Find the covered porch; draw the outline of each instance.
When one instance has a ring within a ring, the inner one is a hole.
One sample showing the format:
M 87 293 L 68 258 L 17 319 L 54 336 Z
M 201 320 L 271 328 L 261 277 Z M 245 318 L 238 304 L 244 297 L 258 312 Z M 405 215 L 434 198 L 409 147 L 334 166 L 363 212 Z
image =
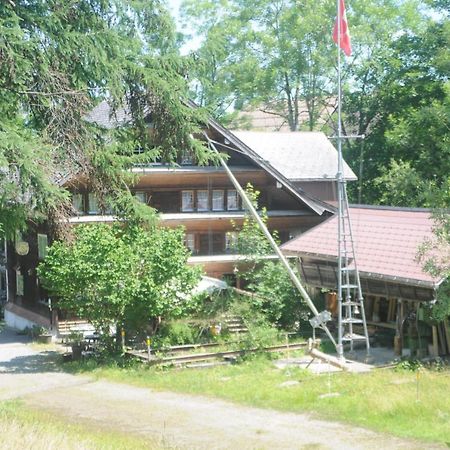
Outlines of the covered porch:
M 350 207 L 356 258 L 364 300 L 364 308 L 369 331 L 375 344 L 393 346 L 398 356 L 434 356 L 450 354 L 450 332 L 447 320 L 437 324 L 429 319 L 429 310 L 436 298 L 439 287 L 444 280 L 433 277 L 423 270 L 417 258 L 420 245 L 428 238 L 432 237 L 432 222 L 430 210 L 418 209 L 371 207 L 358 207 Z M 325 297 L 327 308 L 337 317 L 337 217 L 332 217 L 323 223 L 292 240 L 282 246 L 284 253 L 296 257 L 299 271 L 305 283 L 326 292 Z

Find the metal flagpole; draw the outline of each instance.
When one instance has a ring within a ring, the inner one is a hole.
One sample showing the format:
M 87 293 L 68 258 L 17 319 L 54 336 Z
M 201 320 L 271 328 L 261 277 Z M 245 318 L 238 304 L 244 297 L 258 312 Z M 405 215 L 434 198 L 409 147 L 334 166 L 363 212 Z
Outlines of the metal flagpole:
M 342 231 L 341 226 L 343 217 L 343 181 L 342 142 L 341 104 L 341 18 L 341 1 L 337 0 L 337 35 L 338 37 L 337 48 L 338 96 L 337 100 L 338 106 L 338 131 L 337 135 L 338 157 L 338 169 L 336 177 L 338 186 L 338 256 L 338 343 L 337 348 L 338 356 L 340 359 L 344 359 L 343 350 L 343 338 L 342 315 L 342 256 L 341 239 L 340 239 Z
M 344 9 L 344 0 L 337 0 L 337 21 L 333 34 L 333 38 L 336 42 L 338 55 L 337 64 L 338 83 L 337 96 L 338 123 L 337 132 L 338 168 L 336 177 L 338 190 L 338 246 L 337 277 L 338 291 L 337 295 L 338 305 L 338 335 L 337 352 L 340 360 L 344 360 L 343 342 L 350 342 L 350 352 L 354 351 L 354 341 L 365 341 L 368 355 L 370 348 L 370 344 L 368 334 L 360 279 L 356 261 L 356 255 L 347 194 L 342 151 L 342 145 L 343 139 L 364 136 L 342 136 L 342 91 L 341 68 L 341 49 L 350 57 L 351 49 L 350 37 Z M 358 324 L 363 326 L 364 335 L 356 334 L 353 327 Z M 361 318 L 355 317 L 361 314 Z

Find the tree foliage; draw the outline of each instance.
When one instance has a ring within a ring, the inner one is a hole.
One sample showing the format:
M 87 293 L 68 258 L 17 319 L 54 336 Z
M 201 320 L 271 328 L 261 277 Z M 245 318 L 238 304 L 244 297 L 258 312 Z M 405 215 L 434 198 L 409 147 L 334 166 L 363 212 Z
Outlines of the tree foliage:
M 353 55 L 343 61 L 343 126 L 346 134 L 364 135 L 365 139 L 345 140 L 344 156 L 360 179 L 359 186 L 350 186 L 350 197 L 363 203 L 392 203 L 406 206 L 429 205 L 430 194 L 422 195 L 421 191 L 441 187 L 449 173 L 448 131 L 450 114 L 448 105 L 449 41 L 448 1 L 422 3 L 416 0 L 364 0 L 347 4 L 347 12 L 352 38 Z M 266 0 L 251 2 L 242 0 L 212 1 L 184 0 L 184 18 L 203 40 L 196 54 L 200 63 L 194 68 L 196 81 L 193 91 L 201 103 L 209 107 L 213 114 L 223 117 L 235 109 L 258 108 L 283 118 L 291 130 L 306 129 L 321 129 L 331 134 L 336 131 L 335 101 L 337 89 L 336 48 L 330 37 L 335 15 L 335 3 L 322 1 Z M 396 194 L 410 173 L 420 179 L 419 196 L 410 197 L 411 182 L 403 193 Z M 397 174 L 403 181 L 394 188 Z
M 385 182 L 391 178 L 395 184 L 396 175 L 405 180 L 410 174 L 420 179 L 421 191 L 431 188 L 439 189 L 447 180 L 450 168 L 449 125 L 450 118 L 448 72 L 450 58 L 449 47 L 450 29 L 448 19 L 437 22 L 424 21 L 427 25 L 426 29 L 413 33 L 403 33 L 372 63 L 379 68 L 375 72 L 377 79 L 367 85 L 364 93 L 356 90 L 347 97 L 348 112 L 347 119 L 348 125 L 356 127 L 355 132 L 367 135 L 362 148 L 360 143 L 347 143 L 346 157 L 356 170 L 358 161 L 362 159 L 363 171 L 358 171 L 362 184 L 362 202 L 397 203 L 397 193 Z M 410 197 L 407 191 L 403 191 L 403 206 L 423 205 L 429 206 L 430 196 L 418 192 L 418 196 Z
M 419 250 L 417 258 L 422 264 L 425 271 L 429 273 L 438 280 L 443 280 L 437 291 L 437 303 L 432 307 L 431 314 L 432 318 L 439 321 L 446 319 L 450 316 L 450 216 L 448 207 L 436 209 L 433 214 L 434 223 L 433 232 L 433 237 L 425 241 Z
M 199 101 L 207 106 L 217 115 L 221 116 L 233 106 L 239 109 L 249 104 L 261 104 L 286 120 L 291 130 L 298 130 L 300 126 L 299 118 L 305 104 L 308 116 L 307 127 L 313 129 L 328 99 L 329 93 L 328 76 L 333 66 L 331 54 L 333 47 L 327 35 L 331 25 L 327 21 L 327 17 L 332 17 L 333 5 L 328 2 L 307 1 L 300 5 L 296 1 L 284 0 L 262 0 L 255 2 L 232 0 L 224 2 L 186 0 L 183 5 L 186 21 L 195 22 L 204 41 L 197 53 L 201 64 L 197 73 L 196 95 Z
M 252 305 L 259 313 L 263 313 L 270 323 L 286 328 L 298 327 L 301 321 L 308 317 L 308 309 L 303 298 L 293 284 L 284 267 L 278 262 L 266 258 L 273 254 L 272 247 L 252 216 L 247 211 L 241 228 L 234 225 L 238 231 L 237 248 L 238 253 L 244 256 L 244 260 L 241 265 L 243 270 L 238 272 L 239 276 L 247 283 L 247 289 L 256 293 L 252 300 Z M 258 206 L 259 193 L 251 185 L 247 185 L 246 192 L 256 209 Z M 262 208 L 259 212 L 263 222 L 267 224 L 268 218 L 266 210 Z M 272 235 L 277 242 L 278 235 L 275 230 Z
M 111 325 L 126 325 L 137 331 L 142 330 L 152 318 L 159 316 L 166 318 L 180 317 L 189 309 L 191 300 L 190 293 L 200 278 L 200 270 L 187 266 L 188 251 L 183 243 L 183 229 L 173 230 L 157 226 L 150 232 L 135 226 L 97 224 L 76 227 L 75 240 L 69 243 L 57 241 L 49 248 L 47 257 L 40 265 L 38 269 L 39 276 L 45 288 L 58 298 L 57 306 L 88 320 L 100 330 L 107 331 Z
M 65 216 L 69 207 L 66 195 L 52 186 L 73 174 L 83 175 L 100 197 L 100 203 L 115 202 L 118 211 L 125 208 L 127 216 L 138 212 L 126 187 L 134 180 L 123 171 L 137 161 L 132 151 L 139 144 L 147 161 L 160 157 L 171 164 L 182 150 L 192 150 L 202 163 L 209 158 L 209 151 L 191 137 L 205 116 L 187 103 L 187 82 L 190 60 L 178 57 L 174 22 L 160 0 L 82 0 L 62 2 L 58 0 L 16 0 L 0 2 L 0 112 L 2 116 L 0 148 L 1 173 L 0 184 L 0 224 L 8 235 L 19 226 L 24 226 L 27 218 L 37 220 L 45 216 L 56 217 L 55 223 Z M 130 132 L 119 135 L 97 127 L 85 119 L 91 108 L 104 98 L 113 104 L 113 112 L 124 106 L 130 111 Z M 146 118 L 152 112 L 156 132 L 150 138 Z
M 251 257 L 265 256 L 271 254 L 272 247 L 259 226 L 248 210 L 246 210 L 243 222 L 241 226 L 238 226 L 233 220 L 232 223 L 233 227 L 238 233 L 235 251 L 241 255 L 251 255 Z M 260 194 L 259 190 L 255 190 L 251 183 L 247 183 L 245 190 L 247 196 L 252 203 L 254 207 L 258 210 L 258 201 Z M 268 220 L 267 209 L 264 207 L 259 210 L 259 214 L 263 223 L 267 225 Z M 276 230 L 273 233 L 274 240 L 278 240 L 278 234 Z
M 336 57 L 336 48 L 331 38 L 331 33 L 336 12 L 335 3 L 326 1 L 262 0 L 251 2 L 244 0 L 230 0 L 222 2 L 184 0 L 184 13 L 186 22 L 195 26 L 203 40 L 197 53 L 200 62 L 195 89 L 199 101 L 211 108 L 214 113 L 220 116 L 230 111 L 230 106 L 240 109 L 247 105 L 256 106 L 284 119 L 292 131 L 303 129 L 314 130 L 322 127 L 334 110 L 337 90 Z M 353 55 L 343 70 L 343 82 L 357 92 L 361 104 L 371 82 L 375 85 L 380 75 L 374 62 L 392 42 L 397 31 L 403 29 L 405 33 L 417 30 L 421 22 L 417 0 L 379 0 L 354 2 L 346 6 L 353 39 Z

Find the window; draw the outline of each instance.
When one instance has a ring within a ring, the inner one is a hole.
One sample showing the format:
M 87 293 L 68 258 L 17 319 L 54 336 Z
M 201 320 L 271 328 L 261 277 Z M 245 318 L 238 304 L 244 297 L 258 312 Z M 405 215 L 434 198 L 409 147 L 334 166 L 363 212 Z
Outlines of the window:
M 200 212 L 209 210 L 209 194 L 207 190 L 201 190 L 197 191 L 197 211 L 201 211 Z
M 185 244 L 186 246 L 193 254 L 196 253 L 195 242 L 195 237 L 194 233 L 186 233 L 185 236 Z
M 94 193 L 89 193 L 88 197 L 89 209 L 89 214 L 98 214 L 99 210 L 98 201 Z
M 212 210 L 215 211 L 223 211 L 224 209 L 224 191 L 222 190 L 213 190 L 212 193 Z
M 48 236 L 45 234 L 39 234 L 37 235 L 38 247 L 38 257 L 39 259 L 43 259 L 45 258 L 47 254 L 48 240 Z
M 194 211 L 194 191 L 182 191 L 182 203 L 181 208 L 182 212 Z
M 213 233 L 212 236 L 212 249 L 211 254 L 222 254 L 224 251 L 224 234 L 222 233 Z
M 238 237 L 238 233 L 236 232 L 227 232 L 225 235 L 225 251 L 228 253 L 233 253 L 237 251 Z
M 204 234 L 199 234 L 198 243 L 198 255 L 206 255 L 223 254 L 224 250 L 224 233 L 206 233 Z
M 78 213 L 84 213 L 85 206 L 84 203 L 84 198 L 83 194 L 77 193 L 76 193 L 72 195 L 72 203 L 74 210 Z
M 146 193 L 142 191 L 138 191 L 134 193 L 135 198 L 142 203 L 146 204 Z
M 231 211 L 234 211 L 239 209 L 239 198 L 238 194 L 236 190 L 228 190 L 227 193 L 227 209 Z

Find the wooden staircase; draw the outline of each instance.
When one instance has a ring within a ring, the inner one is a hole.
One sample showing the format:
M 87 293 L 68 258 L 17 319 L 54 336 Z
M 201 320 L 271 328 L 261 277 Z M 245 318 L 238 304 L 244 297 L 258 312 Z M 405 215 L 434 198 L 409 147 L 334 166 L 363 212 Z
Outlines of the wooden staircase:
M 224 328 L 231 334 L 233 334 L 248 333 L 248 329 L 244 321 L 241 317 L 232 315 L 227 315 L 223 317 Z

